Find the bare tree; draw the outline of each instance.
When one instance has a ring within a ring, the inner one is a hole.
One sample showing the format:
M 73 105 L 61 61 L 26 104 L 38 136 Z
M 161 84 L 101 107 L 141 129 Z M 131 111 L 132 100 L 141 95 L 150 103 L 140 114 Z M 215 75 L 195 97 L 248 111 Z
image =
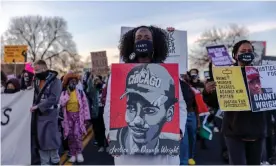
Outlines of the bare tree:
M 63 18 L 59 17 L 53 17 L 31 16 L 24 16 L 22 17 L 15 17 L 11 19 L 10 23 L 9 28 L 4 34 L 4 41 L 5 45 L 11 44 L 12 45 L 28 45 L 28 61 L 34 61 L 40 59 L 46 60 L 50 65 L 50 66 L 55 65 L 59 62 L 68 63 L 69 59 L 77 55 L 76 45 L 72 38 L 72 36 L 67 30 L 67 22 Z
M 48 62 L 49 67 L 57 71 L 62 74 L 64 74 L 68 72 L 69 70 L 72 71 L 77 72 L 81 71 L 84 66 L 83 65 L 84 62 L 81 61 L 81 56 L 77 54 L 68 54 L 67 52 L 63 52 L 58 56 L 51 58 Z M 66 59 L 62 58 L 65 57 L 66 57 Z
M 1 63 L 4 59 L 4 55 L 3 57 L 4 53 L 4 39 L 2 34 L 1 36 Z
M 224 28 L 214 28 L 206 31 L 202 33 L 200 37 L 196 42 L 196 46 L 192 49 L 190 50 L 191 52 L 189 55 L 190 60 L 192 68 L 206 68 L 209 62 L 210 61 L 207 53 L 206 46 L 220 45 L 221 44 L 225 45 L 229 52 L 231 52 L 235 43 L 240 40 L 243 39 L 247 38 L 249 32 L 247 28 L 243 26 L 239 26 L 235 24 L 230 24 L 228 27 Z

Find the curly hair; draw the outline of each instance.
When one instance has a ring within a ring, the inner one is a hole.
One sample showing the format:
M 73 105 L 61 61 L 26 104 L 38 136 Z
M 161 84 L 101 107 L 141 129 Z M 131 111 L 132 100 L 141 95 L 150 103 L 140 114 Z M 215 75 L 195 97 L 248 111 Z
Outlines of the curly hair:
M 129 31 L 125 34 L 122 37 L 120 41 L 119 48 L 120 52 L 120 56 L 122 56 L 124 62 L 127 63 L 133 63 L 135 62 L 129 59 L 129 55 L 134 52 L 134 48 L 135 36 L 136 31 L 141 28 L 148 28 L 152 33 L 153 39 L 153 43 L 154 55 L 152 61 L 156 63 L 160 63 L 164 62 L 168 55 L 168 39 L 167 32 L 164 30 L 160 28 L 153 26 L 139 26 Z

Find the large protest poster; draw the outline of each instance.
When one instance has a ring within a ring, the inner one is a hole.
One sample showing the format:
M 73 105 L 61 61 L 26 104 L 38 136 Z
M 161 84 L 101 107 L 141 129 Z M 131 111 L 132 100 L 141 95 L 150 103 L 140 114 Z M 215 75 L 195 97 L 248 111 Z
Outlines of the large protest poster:
M 214 79 L 217 85 L 216 88 L 217 95 L 220 108 L 221 111 L 249 111 L 250 109 L 250 104 L 249 102 L 247 93 L 246 88 L 241 70 L 241 68 L 237 66 L 233 66 L 235 67 L 213 67 L 213 73 Z
M 179 97 L 179 81 L 178 64 L 112 64 L 111 71 L 111 93 L 110 114 L 109 153 L 114 155 L 131 154 L 131 155 L 140 154 L 155 155 L 153 154 L 175 155 L 179 154 L 180 133 L 179 122 L 179 105 L 178 101 Z
M 253 63 L 254 66 L 258 66 L 262 65 L 262 59 L 265 55 L 266 57 L 266 41 L 251 41 L 252 44 L 254 48 L 255 56 Z
M 276 108 L 276 65 L 270 65 L 266 66 L 249 66 L 245 68 L 246 72 L 246 75 L 251 103 L 252 111 L 254 112 L 271 110 L 275 110 Z
M 262 65 L 276 65 L 276 56 L 264 56 L 262 59 Z
M 26 62 L 27 58 L 27 56 L 28 46 L 26 45 L 8 45 L 4 46 L 4 62 L 7 63 L 16 63 L 20 62 L 22 63 Z
M 226 47 L 223 45 L 218 45 L 214 46 L 210 46 L 206 47 L 208 54 L 208 55 L 212 61 L 212 63 L 216 66 L 229 66 L 233 64 L 232 59 L 229 54 Z
M 91 52 L 91 54 L 92 70 L 93 74 L 98 75 L 107 75 L 109 71 L 108 65 L 108 61 L 106 53 L 106 51 L 100 51 L 96 52 Z
M 2 112 L 1 121 L 1 165 L 31 165 L 31 114 L 30 109 L 32 105 L 33 100 L 32 100 L 34 93 L 34 88 L 29 90 L 21 91 L 14 94 L 1 94 L 1 114 Z
M 177 63 L 179 66 L 179 74 L 184 74 L 187 72 L 188 68 L 188 54 L 187 35 L 187 31 L 177 30 L 176 30 L 173 28 L 170 27 L 166 29 L 168 37 L 169 52 L 169 56 L 168 57 L 165 61 L 165 63 Z M 129 31 L 133 29 L 133 27 L 121 27 L 121 37 L 126 33 Z M 120 63 L 122 62 L 122 58 L 120 58 Z

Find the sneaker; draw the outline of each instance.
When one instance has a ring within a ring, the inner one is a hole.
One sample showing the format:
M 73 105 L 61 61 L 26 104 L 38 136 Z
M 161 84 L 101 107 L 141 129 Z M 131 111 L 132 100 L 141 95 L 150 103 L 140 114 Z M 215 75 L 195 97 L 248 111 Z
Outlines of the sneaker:
M 69 162 L 74 163 L 76 162 L 76 156 L 71 156 L 71 159 L 70 157 Z
M 216 127 L 214 127 L 214 132 L 219 132 L 219 129 Z
M 77 162 L 80 163 L 84 162 L 84 158 L 82 154 L 78 154 L 77 157 Z
M 105 150 L 105 148 L 104 147 L 100 147 L 98 151 L 99 152 L 104 152 Z
M 188 162 L 189 165 L 195 165 L 196 163 L 194 159 L 189 159 Z
M 263 161 L 263 163 L 262 161 L 260 165 L 270 165 L 267 161 Z

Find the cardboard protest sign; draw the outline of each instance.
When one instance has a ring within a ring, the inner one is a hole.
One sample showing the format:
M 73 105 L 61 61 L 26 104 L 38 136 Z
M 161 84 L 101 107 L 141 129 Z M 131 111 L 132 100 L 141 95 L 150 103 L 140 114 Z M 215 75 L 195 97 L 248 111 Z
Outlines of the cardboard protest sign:
M 106 75 L 108 72 L 109 71 L 108 66 L 108 61 L 106 53 L 106 51 L 100 51 L 98 52 L 91 52 L 91 54 L 92 70 L 93 74 L 100 75 Z
M 241 70 L 241 68 L 237 66 L 233 67 L 214 67 L 213 70 L 214 79 L 217 85 L 216 88 L 217 95 L 219 104 L 221 111 L 246 111 L 250 110 L 250 104 L 249 102 L 247 93 L 246 88 Z
M 179 153 L 180 134 L 179 121 L 179 105 L 178 101 L 179 97 L 179 91 L 178 64 L 112 64 L 111 71 L 111 93 L 110 114 L 109 153 L 115 155 L 125 155 L 129 154 L 133 155 L 137 154 L 152 155 L 160 154 L 161 155 L 178 155 Z
M 252 64 L 255 66 L 259 66 L 262 65 L 262 58 L 266 56 L 266 41 L 251 41 L 252 44 L 254 48 L 255 56 L 254 60 Z
M 4 46 L 4 62 L 7 63 L 17 63 L 21 62 L 22 63 L 26 62 L 27 58 L 27 56 L 28 46 L 26 45 L 6 45 L 8 46 Z
M 252 111 L 254 112 L 271 110 L 275 110 L 276 108 L 276 65 L 271 65 L 267 66 L 249 66 L 245 68 L 246 70 L 246 75 L 251 103 Z
M 225 46 L 223 45 L 218 45 L 214 46 L 210 46 L 206 47 L 208 54 L 208 55 L 212 61 L 212 63 L 216 66 L 228 66 L 233 64 L 232 59 L 229 54 Z
M 184 74 L 187 72 L 188 68 L 188 54 L 187 35 L 187 31 L 177 30 L 171 27 L 168 27 L 166 30 L 168 37 L 169 55 L 165 61 L 165 63 L 174 63 L 178 64 L 179 68 L 179 72 L 180 74 Z M 121 27 L 121 37 L 126 33 L 129 31 L 133 29 L 133 27 Z M 122 56 L 120 59 L 120 64 L 122 61 Z
M 276 56 L 264 56 L 262 59 L 262 65 L 276 65 Z

